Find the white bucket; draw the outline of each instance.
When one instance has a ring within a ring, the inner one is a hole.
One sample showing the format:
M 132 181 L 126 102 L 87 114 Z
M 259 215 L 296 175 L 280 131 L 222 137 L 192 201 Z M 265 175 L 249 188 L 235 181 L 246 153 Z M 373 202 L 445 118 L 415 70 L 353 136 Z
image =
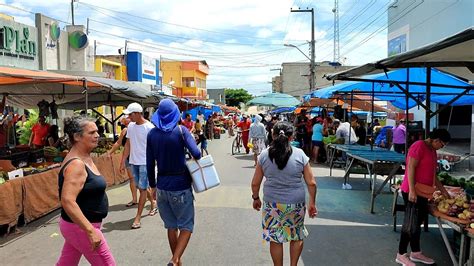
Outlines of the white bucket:
M 216 170 L 212 156 L 210 155 L 203 157 L 197 161 L 193 159 L 186 162 L 187 167 L 191 174 L 193 181 L 192 185 L 195 192 L 198 193 L 208 190 L 219 185 L 220 184 L 220 180 Z

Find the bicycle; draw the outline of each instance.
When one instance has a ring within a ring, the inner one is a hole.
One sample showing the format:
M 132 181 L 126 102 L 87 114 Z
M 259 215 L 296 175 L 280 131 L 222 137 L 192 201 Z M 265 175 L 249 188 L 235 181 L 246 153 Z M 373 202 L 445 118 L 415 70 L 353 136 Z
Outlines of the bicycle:
M 236 130 L 236 136 L 233 141 L 232 144 L 232 155 L 234 155 L 241 152 L 240 151 L 240 150 L 243 144 L 242 137 L 242 131 L 240 130 Z

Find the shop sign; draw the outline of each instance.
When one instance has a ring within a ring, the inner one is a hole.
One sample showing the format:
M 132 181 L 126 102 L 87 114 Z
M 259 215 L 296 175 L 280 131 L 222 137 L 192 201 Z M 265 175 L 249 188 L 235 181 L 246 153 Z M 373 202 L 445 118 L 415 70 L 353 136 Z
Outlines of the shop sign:
M 46 36 L 45 34 L 46 42 L 46 48 L 54 49 L 57 45 L 57 40 L 59 39 L 61 31 L 57 23 L 55 22 L 54 22 L 50 24 L 52 25 L 47 26 L 46 29 Z
M 84 32 L 80 31 L 75 31 L 69 34 L 69 45 L 73 48 L 77 50 L 81 50 L 87 47 L 88 45 L 88 38 L 86 34 Z
M 143 81 L 141 82 L 148 84 L 157 84 L 157 64 L 158 60 L 155 59 L 144 55 L 142 57 L 142 75 Z
M 161 85 L 161 81 L 159 69 L 159 60 L 149 56 L 143 55 L 139 52 L 133 51 L 128 51 L 127 54 L 127 77 L 129 81 L 136 81 L 152 85 Z
M 3 26 L 3 28 L 0 28 L 0 49 L 1 47 L 0 55 L 9 57 L 25 59 L 30 60 L 34 60 L 37 53 L 37 47 L 36 40 L 30 40 L 30 31 L 28 27 L 22 27 L 22 30 L 16 29 L 12 27 L 8 26 Z

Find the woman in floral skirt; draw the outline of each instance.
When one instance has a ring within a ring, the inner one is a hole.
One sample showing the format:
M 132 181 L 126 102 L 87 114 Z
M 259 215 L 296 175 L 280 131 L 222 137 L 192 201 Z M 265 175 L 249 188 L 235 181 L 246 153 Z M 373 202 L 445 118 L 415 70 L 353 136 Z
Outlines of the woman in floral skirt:
M 289 142 L 293 139 L 294 127 L 286 122 L 277 122 L 273 128 L 273 141 L 269 148 L 260 153 L 252 182 L 252 188 L 253 208 L 258 211 L 262 210 L 263 239 L 270 243 L 270 252 L 274 265 L 283 265 L 283 243 L 290 242 L 290 265 L 297 265 L 300 256 L 303 248 L 303 240 L 308 234 L 304 224 L 304 218 L 306 210 L 304 181 L 307 184 L 309 195 L 308 214 L 311 219 L 317 216 L 317 210 L 315 201 L 317 187 L 308 158 L 302 150 L 291 146 Z M 265 180 L 263 188 L 263 207 L 259 195 L 260 185 L 265 175 Z

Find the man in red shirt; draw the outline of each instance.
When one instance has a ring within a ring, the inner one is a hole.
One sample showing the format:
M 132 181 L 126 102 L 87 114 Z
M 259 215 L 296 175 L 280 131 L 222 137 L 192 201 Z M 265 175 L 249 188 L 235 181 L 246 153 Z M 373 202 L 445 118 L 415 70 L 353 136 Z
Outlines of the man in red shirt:
M 35 148 L 41 148 L 45 146 L 47 142 L 46 138 L 49 132 L 50 126 L 46 121 L 45 117 L 43 116 L 39 116 L 38 123 L 35 124 L 32 128 L 31 136 L 30 137 L 29 146 Z
M 244 115 L 241 122 L 240 122 L 236 125 L 241 129 L 242 133 L 242 138 L 243 144 L 246 150 L 246 154 L 249 154 L 250 150 L 248 146 L 249 135 L 249 131 L 251 124 L 248 120 L 247 116 Z
M 191 119 L 191 114 L 187 113 L 185 118 L 182 122 L 182 123 L 192 134 L 194 131 L 194 123 Z

